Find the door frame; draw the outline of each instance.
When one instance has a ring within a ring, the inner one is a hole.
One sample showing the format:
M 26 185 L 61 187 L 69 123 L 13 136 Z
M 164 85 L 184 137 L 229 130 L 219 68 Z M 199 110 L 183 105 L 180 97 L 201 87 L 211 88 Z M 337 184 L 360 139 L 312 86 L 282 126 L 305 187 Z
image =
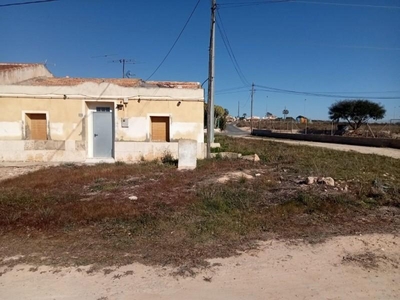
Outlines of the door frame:
M 152 128 L 151 117 L 168 117 L 169 119 L 169 142 L 171 142 L 172 132 L 172 114 L 168 113 L 148 113 L 147 116 L 147 128 L 146 128 L 148 135 L 149 140 L 152 141 Z
M 94 101 L 92 102 L 86 102 L 87 108 L 87 134 L 88 140 L 87 138 L 88 143 L 87 154 L 88 158 L 97 158 L 94 155 L 94 138 L 93 117 L 93 113 L 96 112 L 96 107 L 109 107 L 112 115 L 112 120 L 111 124 L 112 128 L 112 158 L 115 158 L 115 114 L 116 112 L 114 108 L 116 103 L 112 102 L 100 102 Z

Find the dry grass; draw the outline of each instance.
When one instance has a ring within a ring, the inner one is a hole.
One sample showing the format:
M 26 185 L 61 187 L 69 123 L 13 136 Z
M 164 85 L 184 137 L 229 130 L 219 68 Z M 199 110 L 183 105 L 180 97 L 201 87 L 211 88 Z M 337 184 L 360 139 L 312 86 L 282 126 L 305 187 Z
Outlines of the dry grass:
M 303 238 L 314 242 L 333 235 L 375 232 L 398 232 L 400 199 L 400 161 L 380 156 L 338 152 L 308 147 L 301 147 L 255 140 L 247 140 L 218 137 L 224 150 L 235 151 L 247 154 L 256 152 L 262 160 L 259 164 L 240 160 L 200 160 L 196 170 L 183 172 L 177 171 L 174 165 L 150 163 L 131 165 L 124 164 L 85 166 L 66 165 L 44 169 L 16 178 L 0 182 L 0 258 L 22 255 L 19 260 L 3 262 L 9 266 L 18 262 L 59 265 L 119 265 L 139 261 L 143 263 L 181 266 L 182 273 L 190 273 L 190 267 L 205 264 L 204 259 L 219 256 L 233 255 L 239 250 L 254 246 L 256 241 L 273 237 L 290 238 Z M 306 186 L 299 183 L 300 179 L 309 176 L 330 176 L 349 186 L 348 193 L 322 186 Z M 223 184 L 215 183 L 215 179 L 226 173 L 238 171 L 262 175 L 250 180 L 243 178 Z M 129 196 L 137 196 L 138 200 L 129 200 Z

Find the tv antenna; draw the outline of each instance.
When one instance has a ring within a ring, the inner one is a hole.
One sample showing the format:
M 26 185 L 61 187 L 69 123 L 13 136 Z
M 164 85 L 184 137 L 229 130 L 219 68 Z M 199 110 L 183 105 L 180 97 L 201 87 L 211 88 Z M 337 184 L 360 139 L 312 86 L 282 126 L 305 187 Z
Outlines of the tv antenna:
M 111 56 L 115 56 L 118 54 L 103 54 L 105 55 L 101 55 L 91 56 L 92 60 L 94 58 L 104 58 L 102 57 L 106 58 Z
M 125 72 L 125 64 L 136 64 L 136 62 L 132 59 L 128 59 L 122 58 L 120 59 L 110 61 L 113 63 L 121 63 L 122 65 L 122 78 L 128 77 L 128 79 L 131 74 L 130 71 L 126 73 Z M 127 75 L 129 76 L 126 76 Z

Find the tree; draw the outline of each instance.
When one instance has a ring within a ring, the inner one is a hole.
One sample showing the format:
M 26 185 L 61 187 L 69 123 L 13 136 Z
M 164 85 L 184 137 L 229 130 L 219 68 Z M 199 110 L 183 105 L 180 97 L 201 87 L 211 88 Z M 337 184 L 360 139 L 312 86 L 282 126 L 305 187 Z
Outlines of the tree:
M 355 130 L 365 123 L 370 119 L 376 120 L 381 119 L 385 116 L 386 111 L 384 107 L 380 104 L 376 103 L 366 100 L 359 99 L 357 100 L 344 100 L 338 101 L 329 107 L 329 116 L 331 120 L 335 121 L 339 121 L 339 119 L 343 119 L 347 121 L 351 127 Z
M 226 119 L 229 114 L 229 111 L 221 106 L 217 105 L 214 105 L 214 116 L 215 122 L 214 127 L 218 126 L 221 130 L 225 130 L 226 126 Z M 208 107 L 206 103 L 204 106 L 204 123 L 207 124 L 207 117 Z

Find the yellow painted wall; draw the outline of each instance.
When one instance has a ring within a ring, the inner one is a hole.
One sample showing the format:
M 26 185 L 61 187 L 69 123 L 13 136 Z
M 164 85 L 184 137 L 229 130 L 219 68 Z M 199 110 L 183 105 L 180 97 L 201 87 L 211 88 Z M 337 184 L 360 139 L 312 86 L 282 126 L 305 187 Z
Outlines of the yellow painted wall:
M 123 106 L 123 110 L 116 110 L 115 119 L 115 137 L 117 141 L 151 141 L 150 128 L 150 116 L 155 115 L 166 115 L 170 116 L 171 124 L 171 141 L 175 141 L 181 139 L 194 139 L 200 142 L 204 141 L 203 129 L 204 105 L 203 101 L 183 101 L 178 105 L 179 100 L 151 100 L 141 99 L 140 101 L 136 100 L 129 100 L 128 104 Z M 2 98 L 0 100 L 0 105 L 2 112 L 0 115 L 0 126 L 10 126 L 14 128 L 14 132 L 23 130 L 26 121 L 21 112 L 47 112 L 50 132 L 50 140 L 85 140 L 88 135 L 88 121 L 85 117 L 88 113 L 87 101 L 80 99 L 51 99 L 29 98 Z M 121 127 L 120 122 L 122 118 L 127 118 L 135 124 L 126 129 Z M 0 139 L 22 139 L 23 133 L 17 133 L 10 136 L 2 136 L 0 127 Z M 103 102 L 110 103 L 114 107 L 119 101 L 107 100 Z M 83 117 L 78 115 L 83 113 Z
M 123 128 L 119 125 L 116 129 L 116 139 L 127 141 L 152 141 L 151 136 L 151 121 L 149 117 L 160 115 L 170 116 L 170 135 L 171 141 L 182 139 L 194 139 L 203 142 L 203 136 L 204 102 L 200 101 L 182 101 L 178 106 L 179 100 L 150 100 L 143 99 L 139 100 L 129 100 L 128 104 L 123 106 L 122 110 L 117 110 L 117 124 L 123 117 L 132 120 L 129 128 Z
M 79 113 L 85 113 L 82 109 L 82 100 L 47 99 L 27 98 L 0 98 L 0 105 L 2 112 L 0 115 L 0 124 L 12 124 L 12 122 L 19 122 L 20 124 L 26 120 L 22 116 L 23 111 L 30 112 L 47 112 L 50 131 L 50 138 L 53 140 L 82 140 L 82 124 L 83 118 L 79 117 Z M 21 136 L 17 136 L 16 138 L 21 138 Z
M 203 120 L 204 117 L 203 112 L 204 103 L 200 101 L 181 101 L 181 103 L 178 107 L 178 100 L 169 101 L 161 100 L 143 100 L 143 99 L 139 101 L 137 100 L 130 100 L 128 105 L 124 106 L 123 110 L 118 110 L 117 117 L 124 117 L 128 118 L 135 117 L 146 117 L 150 113 L 168 113 L 173 115 L 174 121 L 179 122 L 196 122 Z

